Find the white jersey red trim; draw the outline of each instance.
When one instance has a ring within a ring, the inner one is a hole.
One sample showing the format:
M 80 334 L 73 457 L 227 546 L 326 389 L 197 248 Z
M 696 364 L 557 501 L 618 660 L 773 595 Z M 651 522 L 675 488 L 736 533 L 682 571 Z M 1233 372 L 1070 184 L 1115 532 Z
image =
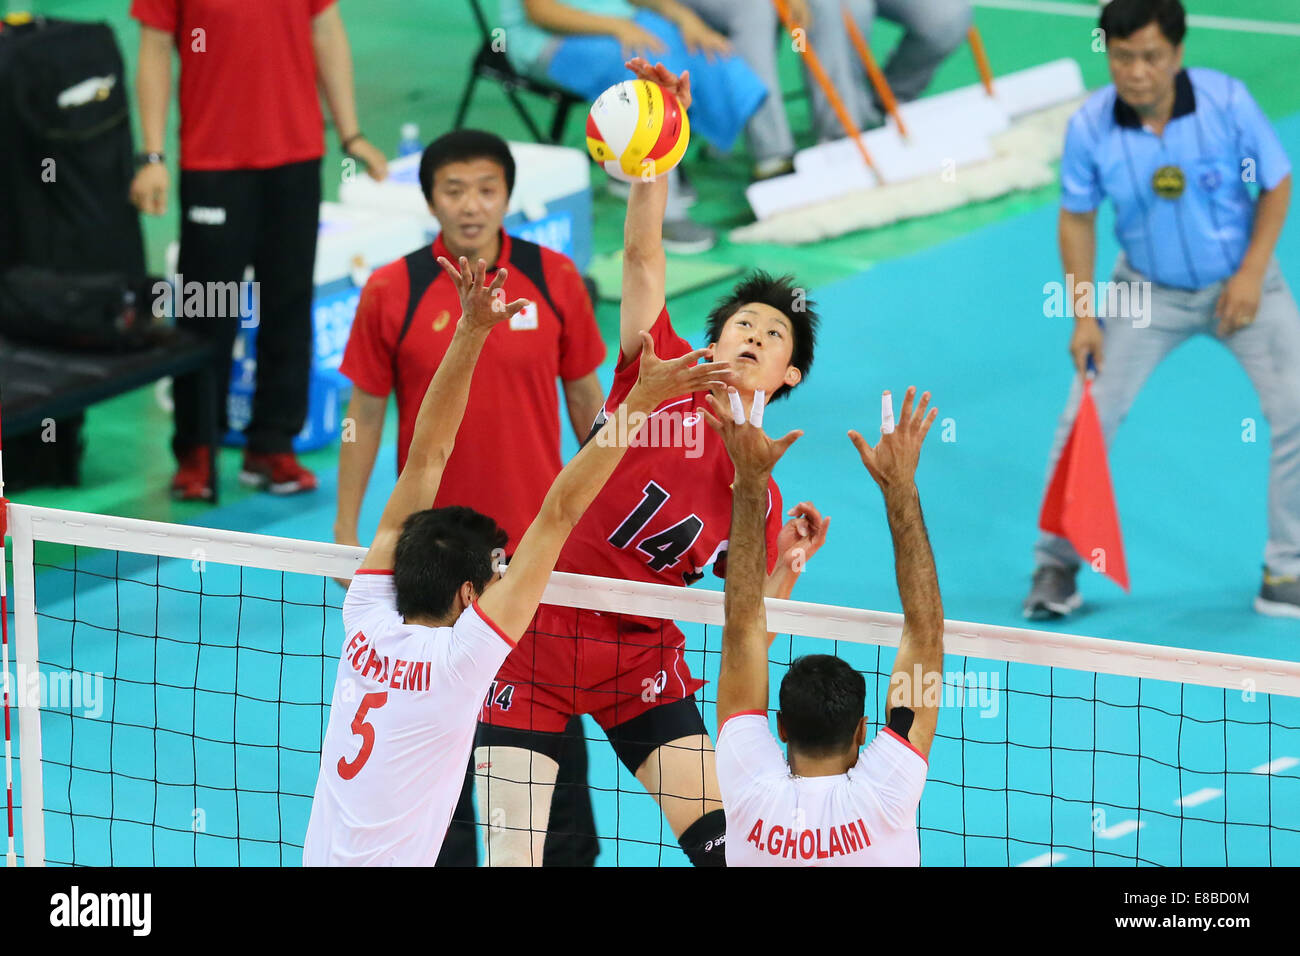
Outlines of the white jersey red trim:
M 927 762 L 911 744 L 886 728 L 860 753 L 857 763 L 844 774 L 821 777 L 797 777 L 792 775 L 779 744 L 770 731 L 766 712 L 742 712 L 730 716 L 719 730 L 716 748 L 717 774 L 727 822 L 726 855 L 727 866 L 919 866 L 916 814 L 928 769 Z
M 490 684 L 514 644 L 475 605 L 465 610 L 450 628 L 406 624 L 396 610 L 394 584 L 390 571 L 354 576 L 342 609 L 345 635 L 303 854 L 304 865 L 434 865 L 463 784 L 479 712 Z

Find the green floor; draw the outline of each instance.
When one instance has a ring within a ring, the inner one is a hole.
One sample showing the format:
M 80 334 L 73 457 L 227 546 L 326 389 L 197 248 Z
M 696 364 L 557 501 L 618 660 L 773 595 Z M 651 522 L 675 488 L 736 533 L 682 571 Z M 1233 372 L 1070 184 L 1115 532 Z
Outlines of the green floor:
M 403 122 L 417 121 L 426 140 L 449 126 L 469 64 L 480 42 L 468 2 L 453 0 L 341 0 L 355 62 L 357 100 L 362 127 L 375 144 L 393 151 Z M 169 450 L 170 416 L 158 405 L 150 388 L 96 406 L 88 412 L 87 445 L 81 488 L 44 490 L 21 495 L 25 503 L 187 522 L 202 521 L 204 506 L 175 504 L 164 495 L 172 467 Z M 896 257 L 903 256 L 1054 201 L 1057 189 L 1051 187 L 920 220 L 803 247 L 732 245 L 724 239 L 708 256 L 718 261 L 794 272 L 813 290 Z M 1091 52 L 1093 22 L 1083 18 L 981 7 L 975 14 L 995 71 L 1010 71 L 1068 55 L 1078 59 L 1090 89 L 1108 81 L 1104 54 Z M 1267 113 L 1274 118 L 1300 111 L 1294 64 L 1300 47 L 1297 37 L 1193 28 L 1187 42 L 1187 62 L 1228 71 L 1244 80 Z M 694 215 L 723 231 L 751 220 L 743 192 L 749 160 L 743 148 L 727 159 L 709 159 L 695 150 L 686 163 L 702 198 Z M 9 7 L 58 17 L 107 20 L 116 28 L 130 74 L 134 69 L 139 27 L 128 17 L 129 0 L 10 0 Z M 1188 0 L 1189 13 L 1300 23 L 1300 5 L 1293 0 Z M 499 88 L 481 83 L 468 121 L 511 138 L 527 138 L 525 129 Z M 609 252 L 621 245 L 621 205 L 597 188 L 595 211 L 596 252 Z M 719 289 L 716 285 L 689 293 L 671 302 L 676 323 L 693 334 Z M 174 194 L 168 216 L 145 220 L 150 266 L 162 270 L 164 250 L 177 232 Z M 943 64 L 933 85 L 935 91 L 973 83 L 977 77 L 971 56 L 963 49 Z M 331 128 L 325 167 L 327 197 L 336 197 L 339 179 L 327 171 L 341 159 Z M 808 124 L 806 99 L 789 99 L 791 122 L 805 144 Z M 796 57 L 789 49 L 783 54 L 784 89 L 793 91 L 801 85 Z M 880 55 L 891 47 L 899 31 L 882 22 L 872 39 Z M 617 306 L 602 303 L 597 312 L 607 339 L 614 339 Z M 334 468 L 335 452 L 328 450 L 304 456 L 309 468 Z M 571 117 L 565 142 L 583 148 L 580 117 Z M 168 153 L 176 156 L 176 109 L 170 111 Z M 222 466 L 228 475 L 237 467 L 237 453 L 226 452 Z M 226 503 L 246 493 L 225 482 Z M 836 315 L 831 321 L 853 321 L 852 315 Z M 1078 0 L 1081 7 L 1095 9 L 1093 0 Z

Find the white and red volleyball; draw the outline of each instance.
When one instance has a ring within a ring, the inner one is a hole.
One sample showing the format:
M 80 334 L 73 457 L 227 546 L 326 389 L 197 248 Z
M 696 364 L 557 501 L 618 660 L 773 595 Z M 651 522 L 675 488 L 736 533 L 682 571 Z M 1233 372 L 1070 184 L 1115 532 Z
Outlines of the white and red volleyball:
M 622 82 L 609 88 L 597 98 L 588 115 L 586 133 L 589 154 L 614 178 L 628 182 L 651 180 L 673 168 L 682 158 L 689 142 L 689 121 L 676 96 L 650 80 L 635 79 Z

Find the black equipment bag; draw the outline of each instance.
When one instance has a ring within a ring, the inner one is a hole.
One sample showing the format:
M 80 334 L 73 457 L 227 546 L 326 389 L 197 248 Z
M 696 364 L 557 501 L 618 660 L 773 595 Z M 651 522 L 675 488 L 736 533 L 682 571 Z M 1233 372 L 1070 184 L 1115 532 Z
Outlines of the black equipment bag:
M 28 23 L 0 28 L 0 143 L 0 205 L 8 210 L 0 227 L 0 268 L 26 264 L 68 272 L 119 272 L 134 278 L 145 274 L 143 240 L 138 215 L 128 198 L 134 167 L 127 83 L 121 55 L 110 25 L 38 18 Z
M 148 303 L 153 301 L 150 279 L 129 280 L 118 272 L 73 275 L 27 266 L 18 266 L 0 274 L 0 334 L 14 342 L 38 345 L 49 348 L 106 351 L 123 351 L 148 347 L 160 343 L 171 330 L 169 326 L 155 325 Z
M 138 214 L 127 198 L 134 171 L 126 76 L 116 40 L 109 25 L 40 18 L 0 28 L 0 181 L 0 330 L 16 339 L 58 347 L 124 349 L 145 344 L 137 333 L 151 316 L 134 305 L 145 276 L 143 240 Z

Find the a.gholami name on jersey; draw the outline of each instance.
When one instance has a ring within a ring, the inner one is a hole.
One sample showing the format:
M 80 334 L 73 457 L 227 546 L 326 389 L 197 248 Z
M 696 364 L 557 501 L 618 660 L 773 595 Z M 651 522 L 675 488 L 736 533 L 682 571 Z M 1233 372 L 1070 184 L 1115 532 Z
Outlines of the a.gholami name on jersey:
M 354 670 L 364 679 L 374 679 L 378 684 L 401 690 L 424 691 L 430 688 L 432 661 L 411 661 L 399 658 L 393 659 L 375 652 L 364 633 L 358 631 L 349 642 L 344 652 Z
M 791 858 L 799 857 L 803 859 L 824 859 L 859 851 L 871 844 L 864 822 L 860 818 L 845 825 L 822 828 L 784 828 L 779 825 L 772 825 L 764 842 L 764 822 L 760 817 L 749 832 L 746 841 L 753 844 L 759 852 L 767 851 L 770 855 Z

